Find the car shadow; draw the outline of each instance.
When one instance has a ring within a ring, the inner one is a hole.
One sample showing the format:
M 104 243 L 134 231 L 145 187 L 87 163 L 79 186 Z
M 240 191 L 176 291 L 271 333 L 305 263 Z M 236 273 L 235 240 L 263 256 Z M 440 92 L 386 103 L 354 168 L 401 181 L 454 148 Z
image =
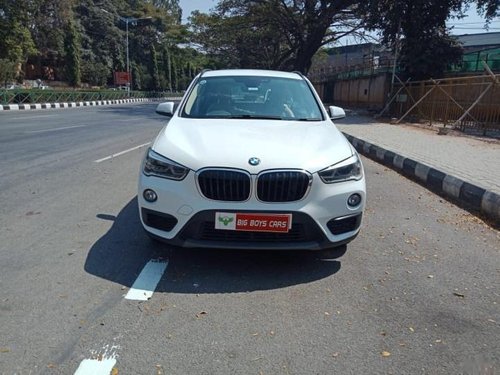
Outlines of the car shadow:
M 128 117 L 137 117 L 150 119 L 154 119 L 160 121 L 165 121 L 167 117 L 159 115 L 155 112 L 156 106 L 159 104 L 155 102 L 147 102 L 143 103 L 137 103 L 133 105 L 115 105 L 96 107 L 97 112 L 110 113 L 116 115 L 120 115 Z
M 152 241 L 143 230 L 138 215 L 137 199 L 135 198 L 126 204 L 117 217 L 103 213 L 96 216 L 100 220 L 112 220 L 114 225 L 90 249 L 84 267 L 87 273 L 130 288 L 144 267 L 151 259 L 168 259 L 168 267 L 155 292 L 185 293 L 229 293 L 276 289 L 289 286 L 308 283 L 331 276 L 340 270 L 341 264 L 337 260 L 320 258 L 317 253 L 294 251 L 286 252 L 282 251 L 190 249 L 173 248 L 165 244 Z M 341 249 L 339 255 L 346 251 Z

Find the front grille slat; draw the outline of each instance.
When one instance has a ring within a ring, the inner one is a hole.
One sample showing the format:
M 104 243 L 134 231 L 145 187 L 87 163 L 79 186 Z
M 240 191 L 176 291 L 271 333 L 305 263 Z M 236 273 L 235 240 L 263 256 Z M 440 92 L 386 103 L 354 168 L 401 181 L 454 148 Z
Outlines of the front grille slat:
M 266 172 L 260 175 L 257 182 L 257 193 L 258 199 L 264 202 L 290 202 L 300 200 L 304 197 L 307 192 L 311 179 L 310 175 L 304 172 L 298 171 L 272 171 L 270 172 Z
M 271 171 L 260 174 L 257 180 L 257 196 L 260 201 L 272 203 L 287 202 L 297 201 L 303 199 L 306 194 L 312 178 L 308 173 L 300 171 Z M 206 169 L 199 173 L 198 178 L 198 183 L 201 193 L 206 197 L 213 200 L 224 201 L 245 201 L 250 198 L 251 184 L 251 180 L 249 175 L 242 171 L 222 169 Z
M 199 173 L 198 178 L 198 185 L 202 194 L 206 197 L 210 199 L 222 201 L 244 201 L 248 199 L 250 194 L 250 176 L 241 171 L 231 170 L 207 169 Z

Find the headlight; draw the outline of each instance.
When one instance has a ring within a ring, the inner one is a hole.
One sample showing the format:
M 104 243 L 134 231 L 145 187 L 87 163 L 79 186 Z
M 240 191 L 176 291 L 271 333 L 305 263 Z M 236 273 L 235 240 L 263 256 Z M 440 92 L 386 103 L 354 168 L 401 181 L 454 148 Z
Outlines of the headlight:
M 361 162 L 356 154 L 349 158 L 337 164 L 331 166 L 323 170 L 318 172 L 318 174 L 324 183 L 332 183 L 345 181 L 352 180 L 360 180 L 363 176 L 363 171 Z
M 158 177 L 176 180 L 181 180 L 185 178 L 189 171 L 189 169 L 182 166 L 164 157 L 149 149 L 146 155 L 145 160 L 143 164 L 143 173 L 148 176 L 156 176 Z

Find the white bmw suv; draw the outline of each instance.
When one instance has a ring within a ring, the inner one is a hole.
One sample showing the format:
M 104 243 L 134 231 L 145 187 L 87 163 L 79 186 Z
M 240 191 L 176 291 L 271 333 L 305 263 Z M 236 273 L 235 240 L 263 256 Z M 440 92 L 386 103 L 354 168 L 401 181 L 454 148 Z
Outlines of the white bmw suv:
M 351 241 L 359 233 L 366 196 L 363 166 L 356 151 L 330 120 L 346 116 L 341 108 L 332 106 L 327 113 L 311 83 L 299 73 L 258 70 L 220 70 L 202 72 L 193 80 L 176 110 L 173 102 L 160 103 L 156 112 L 171 117 L 167 125 L 163 128 L 146 154 L 140 172 L 138 198 L 141 221 L 148 234 L 155 238 L 177 246 L 192 247 L 248 249 L 290 249 L 317 250 L 337 247 Z

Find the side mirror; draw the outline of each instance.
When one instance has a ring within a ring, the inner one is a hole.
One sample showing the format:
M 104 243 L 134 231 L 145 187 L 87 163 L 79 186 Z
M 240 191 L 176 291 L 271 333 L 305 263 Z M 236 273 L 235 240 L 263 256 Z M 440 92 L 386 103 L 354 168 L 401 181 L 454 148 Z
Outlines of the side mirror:
M 157 113 L 164 116 L 172 117 L 174 112 L 174 102 L 163 102 L 158 105 L 156 109 L 156 113 Z
M 345 118 L 346 116 L 344 109 L 340 107 L 334 106 L 329 106 L 330 118 L 331 119 L 333 120 Z

